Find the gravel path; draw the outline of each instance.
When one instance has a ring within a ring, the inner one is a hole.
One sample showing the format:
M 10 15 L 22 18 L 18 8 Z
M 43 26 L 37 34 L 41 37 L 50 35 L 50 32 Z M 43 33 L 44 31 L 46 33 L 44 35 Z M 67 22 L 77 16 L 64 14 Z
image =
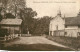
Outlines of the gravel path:
M 40 36 L 35 36 L 33 37 L 20 37 L 20 40 L 14 41 L 6 44 L 7 46 L 15 44 L 26 44 L 24 45 L 31 44 L 49 44 L 61 47 L 67 48 L 69 48 L 65 46 L 60 44 L 47 39 L 47 38 Z

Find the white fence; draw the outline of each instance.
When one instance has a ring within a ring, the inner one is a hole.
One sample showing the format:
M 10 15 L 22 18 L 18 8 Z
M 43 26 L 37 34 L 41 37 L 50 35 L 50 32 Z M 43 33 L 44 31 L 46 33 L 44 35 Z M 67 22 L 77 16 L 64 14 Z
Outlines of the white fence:
M 6 41 L 19 37 L 18 34 L 14 34 L 16 35 L 10 35 L 6 36 L 5 34 L 5 37 L 0 37 L 0 41 Z
M 24 37 L 28 37 L 32 35 L 30 34 L 23 34 L 20 36 Z

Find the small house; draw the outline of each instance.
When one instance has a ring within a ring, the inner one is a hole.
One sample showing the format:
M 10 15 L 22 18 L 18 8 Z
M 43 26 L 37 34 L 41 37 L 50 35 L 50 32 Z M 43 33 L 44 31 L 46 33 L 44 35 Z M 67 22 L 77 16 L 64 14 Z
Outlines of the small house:
M 3 35 L 5 32 L 5 36 L 10 36 L 14 37 L 12 38 L 17 37 L 21 35 L 21 28 L 22 20 L 20 19 L 2 19 L 2 21 L 0 23 L 1 29 L 5 29 L 4 30 L 0 30 L 3 32 L 2 33 L 0 32 L 1 34 L 0 35 Z

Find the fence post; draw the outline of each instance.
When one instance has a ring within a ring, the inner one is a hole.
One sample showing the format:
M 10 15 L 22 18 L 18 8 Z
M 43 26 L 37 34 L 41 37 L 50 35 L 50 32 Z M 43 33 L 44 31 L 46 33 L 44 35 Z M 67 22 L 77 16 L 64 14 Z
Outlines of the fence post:
M 7 36 L 7 40 L 9 40 L 9 36 Z
M 13 39 L 13 36 L 11 34 L 11 39 Z
M 8 40 L 10 40 L 10 35 L 8 35 Z
M 13 38 L 15 38 L 15 35 L 13 33 Z
M 6 42 L 7 38 L 6 40 L 6 35 L 5 35 L 4 39 Z
M 10 36 L 10 41 L 12 38 L 10 34 Z

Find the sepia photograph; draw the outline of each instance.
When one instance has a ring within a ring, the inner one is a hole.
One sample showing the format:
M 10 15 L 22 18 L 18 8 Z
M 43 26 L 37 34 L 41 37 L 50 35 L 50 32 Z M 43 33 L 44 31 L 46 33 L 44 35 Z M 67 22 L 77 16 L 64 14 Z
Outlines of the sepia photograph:
M 80 0 L 0 0 L 0 50 L 5 50 L 0 52 L 16 51 L 80 51 Z

